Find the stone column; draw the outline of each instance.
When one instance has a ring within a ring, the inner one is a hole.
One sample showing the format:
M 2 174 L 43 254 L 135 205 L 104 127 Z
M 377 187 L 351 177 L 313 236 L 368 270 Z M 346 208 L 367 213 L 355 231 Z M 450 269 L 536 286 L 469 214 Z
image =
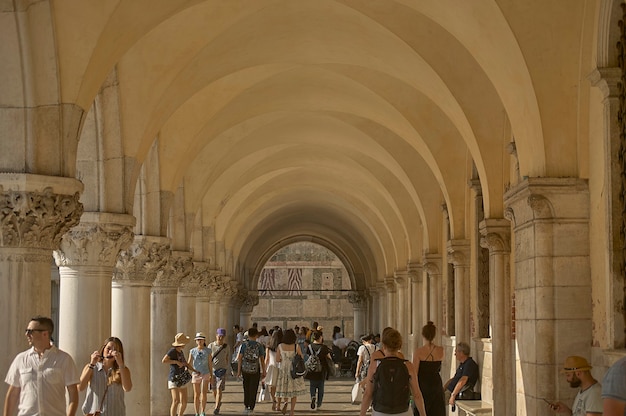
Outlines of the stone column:
M 369 318 L 369 328 L 374 334 L 378 333 L 382 330 L 380 327 L 379 316 L 381 315 L 381 311 L 379 302 L 379 298 L 376 287 L 371 287 L 373 288 L 369 288 L 370 309 L 368 314 Z
M 258 304 L 259 299 L 257 294 L 252 294 L 248 292 L 243 299 L 243 303 L 241 307 L 240 318 L 241 325 L 243 326 L 244 330 L 251 327 L 252 323 L 251 318 L 251 314 L 254 306 Z
M 236 296 L 237 290 L 237 286 L 235 281 L 229 279 L 224 285 L 223 294 L 221 301 L 220 299 L 219 312 L 218 327 L 222 327 L 228 330 L 228 328 L 232 328 L 231 321 L 231 313 L 232 299 Z
M 191 252 L 173 251 L 169 260 L 163 269 L 159 271 L 151 289 L 151 341 L 150 345 L 151 355 L 150 389 L 151 415 L 168 415 L 172 397 L 163 394 L 164 382 L 168 377 L 169 366 L 162 364 L 161 360 L 165 353 L 166 342 L 178 332 L 177 327 L 177 295 L 180 282 L 193 271 Z
M 443 307 L 441 302 L 442 294 L 442 278 L 441 257 L 437 255 L 427 254 L 424 259 L 423 270 L 425 274 L 425 278 L 428 285 L 428 290 L 429 306 L 427 320 L 432 321 L 439 330 L 435 339 L 437 343 L 441 344 L 441 337 L 444 326 L 443 325 Z
M 548 391 L 553 391 L 554 399 L 569 402 L 575 393 L 563 381 L 559 371 L 566 356 L 570 355 L 591 356 L 592 332 L 592 311 L 589 254 L 589 194 L 587 181 L 575 178 L 528 178 L 505 193 L 506 217 L 513 222 L 514 237 L 515 299 L 516 305 L 515 328 L 518 349 L 517 380 L 526 379 L 528 374 L 534 374 L 533 383 L 520 383 L 516 386 L 517 396 L 515 414 L 544 415 L 545 409 L 538 399 Z
M 399 331 L 403 338 L 402 352 L 406 355 L 411 350 L 408 342 L 409 328 L 408 322 L 411 316 L 408 304 L 408 283 L 409 277 L 407 271 L 396 271 L 394 274 L 394 279 L 396 295 L 394 304 L 393 305 L 394 311 L 396 315 L 396 324 L 395 328 Z
M 485 389 L 487 383 L 482 383 L 482 400 L 493 401 L 493 414 L 515 414 L 512 404 L 514 396 L 513 367 L 512 361 L 513 353 L 511 346 L 511 332 L 510 253 L 511 226 L 508 220 L 500 219 L 488 219 L 480 222 L 481 246 L 489 250 L 489 269 L 490 317 L 492 345 L 491 389 Z M 483 380 L 487 374 L 483 372 Z M 491 400 L 488 394 L 492 394 Z
M 204 328 L 204 332 L 208 326 L 208 295 L 204 289 L 204 285 L 208 279 L 209 264 L 204 262 L 193 261 L 193 269 L 189 276 L 181 281 L 181 283 L 178 294 L 178 315 L 177 332 L 194 332 L 198 328 Z
M 388 296 L 386 286 L 384 282 L 379 282 L 377 285 L 377 291 L 379 307 L 378 324 L 381 335 L 382 337 L 382 332 L 385 327 L 389 326 L 389 317 L 387 303 Z
M 110 213 L 86 212 L 82 214 L 80 224 L 65 234 L 61 242 L 60 249 L 53 253 L 59 270 L 60 280 L 59 324 L 58 333 L 59 347 L 70 354 L 74 359 L 79 369 L 89 361 L 91 353 L 102 345 L 103 341 L 111 335 L 111 282 L 119 251 L 129 247 L 133 239 L 132 227 L 135 223 L 135 218 L 129 215 Z
M 365 322 L 365 313 L 366 309 L 365 304 L 365 299 L 362 293 L 358 292 L 351 292 L 348 296 L 348 301 L 352 304 L 353 308 L 354 324 L 354 338 L 357 339 L 362 335 L 366 333 Z
M 397 291 L 394 278 L 392 277 L 386 278 L 384 283 L 386 288 L 385 295 L 385 301 L 386 309 L 385 313 L 386 317 L 385 322 L 385 327 L 389 326 L 390 327 L 397 328 L 397 309 L 396 311 L 397 303 Z
M 30 174 L 0 173 L 0 314 L 3 318 L 0 322 L 0 333 L 4 334 L 2 353 L 0 359 L 0 374 L 6 374 L 15 355 L 26 349 L 24 330 L 31 317 L 38 315 L 51 316 L 51 275 L 52 251 L 58 249 L 63 235 L 74 226 L 78 224 L 84 208 L 79 201 L 79 194 L 83 189 L 83 184 L 72 178 L 44 176 Z M 0 397 L 4 397 L 8 387 L 5 383 L 0 384 Z M 55 331 L 53 337 L 58 337 Z
M 410 321 L 409 330 L 412 335 L 412 339 L 410 351 L 412 351 L 421 344 L 421 329 L 426 322 L 425 318 L 428 313 L 428 299 L 427 292 L 424 287 L 423 270 L 422 265 L 417 263 L 410 263 L 408 269 L 411 288 L 410 292 L 412 295 L 410 299 L 411 323 Z
M 174 334 L 167 339 L 151 339 L 151 287 L 159 272 L 166 264 L 171 253 L 168 238 L 141 235 L 136 237 L 130 247 L 120 253 L 112 286 L 112 335 L 120 338 L 124 345 L 125 359 L 132 372 L 133 388 L 125 397 L 126 408 L 129 415 L 150 416 L 150 396 L 151 342 L 161 346 L 162 352 L 158 358 L 160 360 L 166 352 Z M 161 386 L 166 390 L 166 380 L 161 380 Z
M 470 246 L 468 240 L 450 240 L 447 247 L 449 260 L 454 267 L 454 290 L 455 308 L 454 312 L 455 318 L 455 336 L 456 342 L 464 341 L 471 345 L 470 320 L 470 307 L 469 270 Z

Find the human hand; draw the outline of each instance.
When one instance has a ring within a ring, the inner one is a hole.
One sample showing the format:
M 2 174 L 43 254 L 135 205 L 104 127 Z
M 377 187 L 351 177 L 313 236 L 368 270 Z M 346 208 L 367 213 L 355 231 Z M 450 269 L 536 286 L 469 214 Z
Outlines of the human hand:
M 96 350 L 91 355 L 90 359 L 90 363 L 91 365 L 95 365 L 100 359 L 100 352 Z
M 551 406 L 552 410 L 553 410 L 557 413 L 563 413 L 571 415 L 572 413 L 571 409 L 564 403 L 560 401 L 559 402 L 553 403 Z

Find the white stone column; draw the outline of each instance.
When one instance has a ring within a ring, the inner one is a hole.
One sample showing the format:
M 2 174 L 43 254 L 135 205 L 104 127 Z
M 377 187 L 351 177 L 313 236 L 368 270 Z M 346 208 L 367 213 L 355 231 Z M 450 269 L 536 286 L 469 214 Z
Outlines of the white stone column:
M 441 345 L 441 337 L 444 326 L 443 323 L 443 307 L 441 300 L 443 295 L 442 290 L 442 261 L 440 255 L 426 254 L 424 261 L 423 268 L 427 281 L 428 287 L 429 307 L 427 321 L 429 320 L 433 322 L 435 326 L 439 329 L 435 341 Z
M 150 343 L 151 355 L 150 390 L 151 415 L 168 415 L 172 397 L 163 394 L 164 382 L 167 378 L 170 367 L 162 364 L 161 360 L 165 353 L 164 348 L 166 341 L 172 338 L 178 332 L 177 327 L 177 293 L 181 280 L 190 274 L 193 268 L 191 253 L 187 252 L 174 251 L 163 269 L 159 271 L 151 289 L 151 340 L 154 340 Z
M 83 189 L 83 185 L 77 179 L 69 178 L 12 173 L 0 173 L 0 215 L 2 219 L 0 226 L 0 314 L 3 318 L 0 322 L 0 333 L 4 334 L 2 353 L 0 357 L 0 374 L 6 375 L 9 367 L 16 354 L 26 349 L 24 330 L 31 317 L 38 315 L 51 316 L 51 277 L 52 251 L 58 249 L 63 235 L 79 222 L 83 207 L 79 200 L 79 194 Z M 5 383 L 0 383 L 0 397 L 4 398 L 8 387 Z M 57 337 L 56 330 L 52 337 Z
M 423 268 L 421 264 L 415 263 L 410 263 L 408 268 L 411 297 L 409 301 L 410 317 L 410 323 L 409 328 L 412 340 L 409 351 L 411 351 L 420 346 L 421 340 L 421 329 L 426 322 L 426 318 L 428 311 L 428 294 L 424 287 Z
M 364 296 L 361 292 L 351 292 L 348 296 L 348 301 L 352 304 L 353 308 L 354 326 L 354 338 L 357 339 L 362 335 L 366 334 L 365 321 L 366 304 L 366 300 Z
M 505 193 L 506 219 L 512 219 L 515 253 L 513 253 L 515 272 L 515 303 L 523 306 L 516 308 L 515 329 L 518 357 L 516 380 L 526 379 L 528 374 L 534 374 L 533 383 L 518 384 L 516 388 L 517 396 L 515 413 L 533 415 L 544 414 L 546 408 L 535 398 L 543 396 L 546 391 L 552 391 L 554 399 L 569 402 L 575 392 L 563 381 L 559 372 L 565 358 L 569 355 L 591 356 L 592 332 L 592 306 L 589 255 L 589 192 L 586 180 L 571 178 L 528 178 Z
M 377 286 L 377 293 L 379 300 L 379 307 L 378 324 L 381 335 L 384 328 L 389 326 L 389 319 L 387 303 L 388 298 L 386 286 L 384 282 L 379 282 Z
M 59 270 L 60 282 L 59 322 L 58 335 L 59 347 L 70 354 L 74 359 L 79 369 L 89 361 L 91 353 L 102 345 L 103 341 L 111 335 L 111 282 L 118 254 L 121 250 L 129 247 L 133 239 L 132 227 L 135 223 L 135 217 L 128 215 L 111 213 L 85 212 L 81 217 L 81 223 L 65 234 L 61 242 L 60 249 L 53 253 Z
M 396 308 L 397 302 L 397 291 L 394 278 L 390 277 L 385 279 L 385 287 L 386 291 L 385 293 L 386 309 L 385 313 L 386 317 L 385 322 L 385 327 L 391 327 L 396 328 L 397 324 L 397 312 Z
M 136 236 L 130 248 L 120 253 L 112 286 L 112 335 L 120 338 L 124 345 L 125 360 L 132 372 L 133 389 L 125 395 L 127 414 L 139 416 L 150 416 L 151 376 L 151 343 L 156 343 L 162 346 L 162 354 L 156 357 L 159 361 L 168 350 L 168 339 L 151 340 L 151 288 L 158 272 L 162 270 L 171 255 L 168 238 L 149 236 Z M 166 378 L 161 385 L 166 389 Z
M 450 240 L 447 247 L 449 260 L 454 266 L 454 291 L 455 307 L 454 311 L 455 319 L 455 334 L 456 342 L 464 341 L 471 345 L 470 318 L 470 313 L 469 262 L 470 246 L 468 240 Z
M 490 308 L 489 312 L 492 336 L 492 366 L 491 383 L 482 383 L 482 398 L 487 401 L 491 398 L 493 402 L 493 414 L 511 414 L 514 409 L 512 405 L 514 388 L 512 359 L 513 353 L 510 340 L 511 336 L 511 327 L 510 254 L 511 225 L 509 221 L 502 219 L 488 219 L 480 222 L 481 246 L 489 249 L 489 278 Z M 491 392 L 483 387 L 488 385 L 494 386 Z M 485 377 L 484 371 L 481 377 Z
M 395 302 L 393 306 L 396 318 L 396 324 L 395 328 L 399 331 L 403 339 L 402 352 L 406 355 L 410 352 L 410 347 L 408 343 L 409 335 L 409 327 L 408 322 L 411 316 L 409 312 L 408 299 L 408 282 L 409 278 L 407 271 L 396 271 L 394 274 L 395 292 L 396 290 Z

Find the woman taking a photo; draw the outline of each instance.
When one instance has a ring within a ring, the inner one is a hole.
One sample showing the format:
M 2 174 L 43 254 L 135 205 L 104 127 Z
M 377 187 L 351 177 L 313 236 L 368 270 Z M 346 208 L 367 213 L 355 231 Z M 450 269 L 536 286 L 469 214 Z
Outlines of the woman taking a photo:
M 187 403 L 187 388 L 186 384 L 177 384 L 177 379 L 188 369 L 195 372 L 192 366 L 186 360 L 183 351 L 183 347 L 189 342 L 190 337 L 178 332 L 175 337 L 175 341 L 171 345 L 173 346 L 162 359 L 162 363 L 171 365 L 168 377 L 168 388 L 171 392 L 172 402 L 170 410 L 170 416 L 183 416 Z
M 106 339 L 102 347 L 92 353 L 90 363 L 85 366 L 81 374 L 79 388 L 80 392 L 87 388 L 87 392 L 82 410 L 85 415 L 96 415 L 125 416 L 124 393 L 132 390 L 132 383 L 129 369 L 125 366 L 122 342 L 117 337 L 111 337 Z

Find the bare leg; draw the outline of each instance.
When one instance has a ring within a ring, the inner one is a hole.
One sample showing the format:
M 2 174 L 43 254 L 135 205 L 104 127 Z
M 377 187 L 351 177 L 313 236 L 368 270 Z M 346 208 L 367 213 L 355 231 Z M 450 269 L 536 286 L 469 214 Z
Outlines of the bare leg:
M 206 410 L 207 398 L 209 384 L 208 380 L 203 380 L 202 383 L 201 404 L 200 408 L 201 412 L 201 413 L 205 413 Z
M 178 416 L 184 416 L 184 414 L 187 404 L 187 390 L 186 386 L 179 389 L 179 400 L 180 402 L 179 407 L 179 411 Z
M 294 416 L 295 408 L 297 400 L 297 397 L 292 397 L 291 399 L 291 403 L 290 416 Z
M 179 397 L 177 389 L 170 389 L 172 400 L 172 402 L 170 410 L 170 416 L 176 416 L 179 403 Z
M 200 414 L 200 401 L 201 387 L 201 383 L 197 383 L 199 384 L 192 384 L 193 388 L 194 398 L 194 409 L 196 414 Z

